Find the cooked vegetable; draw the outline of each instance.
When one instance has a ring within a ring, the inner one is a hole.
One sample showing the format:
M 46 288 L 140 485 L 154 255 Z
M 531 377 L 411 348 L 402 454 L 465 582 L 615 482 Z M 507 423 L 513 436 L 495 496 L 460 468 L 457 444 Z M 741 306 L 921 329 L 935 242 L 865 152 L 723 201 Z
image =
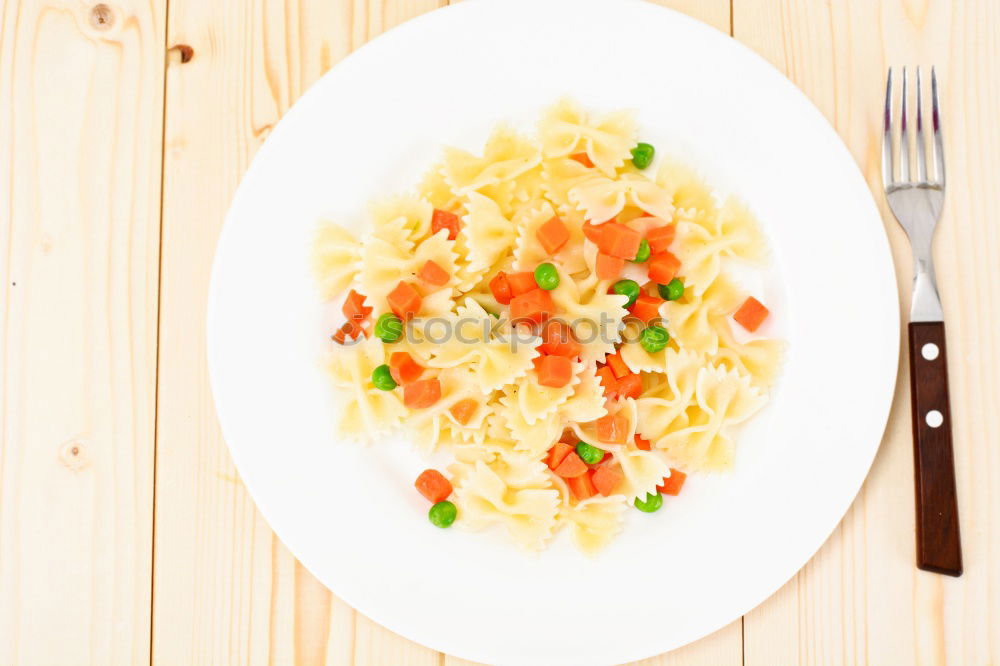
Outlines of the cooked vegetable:
M 419 271 L 418 278 L 427 284 L 434 286 L 442 286 L 448 283 L 450 279 L 450 274 L 446 271 L 438 264 L 432 260 L 428 260 Z
M 637 254 L 642 238 L 640 232 L 617 222 L 608 222 L 603 225 L 598 244 L 599 250 L 605 254 L 625 260 L 633 259 Z
M 593 224 L 589 222 L 585 222 L 582 226 L 582 228 L 585 238 L 599 246 L 600 246 L 601 239 L 604 227 L 604 224 Z
M 640 295 L 630 310 L 632 315 L 647 324 L 652 320 L 659 318 L 659 307 L 665 302 L 661 299 L 646 295 Z
M 587 168 L 593 168 L 594 165 L 589 156 L 586 152 L 583 152 L 570 155 L 570 159 L 574 160 L 581 164 Z
M 524 320 L 530 320 L 540 323 L 554 310 L 554 304 L 549 292 L 536 287 L 534 290 L 514 297 L 510 304 L 510 314 L 513 321 Z
M 625 442 L 629 427 L 628 418 L 621 414 L 608 414 L 596 421 L 597 436 L 600 441 L 607 443 L 616 443 L 620 444 Z
M 602 386 L 604 389 L 604 393 L 607 398 L 612 398 L 617 390 L 617 381 L 611 368 L 607 366 L 598 368 L 596 373 Z
M 656 254 L 668 251 L 670 246 L 674 239 L 676 234 L 676 226 L 672 224 L 653 228 L 646 233 L 646 237 L 652 254 Z
M 641 333 L 640 344 L 644 350 L 651 354 L 661 351 L 667 346 L 670 338 L 669 333 L 666 328 L 658 325 L 645 328 Z
M 556 253 L 559 249 L 563 247 L 570 237 L 568 229 L 558 216 L 554 216 L 540 227 L 536 233 L 536 237 L 547 253 L 551 255 Z
M 341 345 L 345 344 L 347 339 L 354 339 L 363 334 L 367 337 L 367 331 L 363 328 L 362 324 L 354 320 L 348 320 L 331 336 L 334 341 Z
M 641 170 L 649 167 L 653 160 L 655 149 L 651 144 L 641 142 L 631 151 L 632 157 L 632 161 L 635 167 Z
M 575 447 L 570 444 L 562 442 L 557 442 L 549 451 L 549 456 L 547 460 L 547 464 L 550 469 L 554 470 L 561 464 L 568 454 L 574 451 Z
M 457 508 L 451 501 L 442 501 L 432 506 L 428 513 L 428 517 L 431 523 L 440 528 L 446 528 L 451 526 L 454 522 L 457 516 Z
M 558 272 L 554 265 L 550 263 L 542 263 L 537 266 L 534 272 L 534 280 L 539 288 L 548 291 L 555 289 L 559 285 L 560 279 Z
M 375 388 L 385 391 L 389 391 L 393 390 L 397 387 L 397 383 L 393 378 L 389 366 L 385 364 L 375 367 L 372 373 L 371 379 Z
M 391 310 L 401 319 L 405 321 L 413 317 L 419 312 L 422 302 L 422 298 L 415 288 L 410 284 L 402 280 L 387 296 L 387 300 Z
M 572 478 L 580 476 L 587 473 L 588 467 L 578 455 L 574 452 L 569 452 L 559 465 L 554 470 L 555 474 L 564 478 Z
M 762 304 L 753 297 L 748 297 L 745 301 L 733 316 L 734 320 L 749 332 L 755 332 L 763 322 L 769 315 L 769 310 Z
M 624 267 L 625 260 L 617 257 L 613 257 L 600 251 L 597 256 L 596 265 L 596 272 L 599 279 L 606 280 L 613 280 L 619 277 L 621 272 Z
M 594 470 L 592 476 L 592 482 L 598 493 L 604 496 L 608 496 L 612 495 L 624 479 L 624 475 L 616 465 L 605 465 Z
M 674 496 L 678 495 L 683 486 L 687 476 L 685 473 L 670 467 L 670 476 L 664 478 L 661 484 L 656 487 L 660 493 Z
M 513 295 L 511 287 L 509 283 L 505 272 L 501 271 L 489 282 L 489 287 L 496 301 L 502 305 L 509 305 L 511 299 Z
M 634 434 L 634 441 L 636 448 L 647 451 L 651 450 L 651 442 L 638 434 Z
M 441 398 L 441 385 L 438 379 L 432 379 L 420 380 L 404 385 L 404 405 L 410 408 L 417 409 L 427 408 L 435 404 Z
M 375 321 L 374 332 L 375 336 L 387 343 L 397 342 L 402 336 L 403 330 L 403 323 L 401 319 L 392 313 L 384 313 Z
M 641 263 L 647 261 L 651 255 L 651 249 L 647 239 L 643 238 L 640 242 L 639 247 L 632 261 L 636 263 Z
M 571 381 L 573 374 L 572 362 L 570 358 L 562 356 L 541 356 L 535 359 L 535 367 L 538 378 L 538 383 L 543 386 L 558 388 L 564 387 Z
M 650 280 L 662 284 L 668 284 L 676 275 L 681 263 L 677 257 L 668 251 L 665 251 L 660 253 L 653 255 L 648 262 L 648 271 Z
M 538 288 L 533 272 L 529 271 L 522 271 L 524 272 L 512 273 L 507 274 L 507 281 L 510 286 L 512 296 L 514 297 L 522 295 Z
M 576 453 L 583 461 L 589 465 L 595 464 L 601 461 L 604 457 L 605 451 L 583 441 L 579 441 L 576 446 Z
M 592 480 L 592 476 L 589 472 L 579 476 L 567 479 L 567 484 L 575 498 L 579 501 L 582 501 L 590 498 L 597 494 L 597 491 Z
M 461 224 L 459 217 L 453 213 L 439 209 L 435 209 L 432 216 L 431 225 L 432 234 L 436 234 L 442 229 L 448 229 L 448 240 L 456 240 Z
M 390 356 L 390 360 L 389 365 L 392 377 L 397 383 L 404 386 L 417 381 L 423 372 L 424 368 L 415 361 L 408 352 L 393 352 Z
M 463 425 L 467 424 L 480 404 L 474 398 L 467 398 L 457 402 L 449 408 L 449 411 L 456 421 Z
M 635 399 L 639 398 L 642 392 L 642 384 L 640 374 L 630 373 L 617 381 L 616 389 L 617 397 L 622 398 L 629 397 Z
M 612 287 L 613 292 L 620 295 L 625 295 L 629 298 L 624 307 L 628 308 L 634 305 L 641 292 L 639 284 L 633 280 L 627 279 L 617 281 Z
M 605 360 L 606 365 L 610 367 L 616 379 L 627 376 L 631 371 L 623 360 L 620 351 L 612 355 L 606 355 Z
M 368 318 L 374 309 L 369 306 L 365 306 L 365 297 L 353 290 L 350 290 L 342 307 L 342 311 L 347 319 L 360 322 Z
M 554 319 L 546 322 L 542 332 L 543 344 L 538 347 L 539 351 L 544 354 L 574 358 L 581 354 L 583 347 L 575 338 L 570 327 L 562 322 Z
M 434 469 L 425 469 L 417 478 L 414 484 L 417 490 L 427 499 L 433 503 L 441 502 L 447 499 L 451 495 L 453 488 L 449 480 L 438 471 Z
M 668 301 L 672 301 L 677 300 L 683 296 L 684 290 L 684 284 L 679 278 L 673 278 L 669 283 L 657 285 L 658 292 L 662 298 Z
M 663 502 L 662 497 L 659 493 L 653 494 L 648 492 L 645 501 L 637 497 L 634 502 L 635 507 L 641 511 L 648 513 L 655 512 L 661 508 Z

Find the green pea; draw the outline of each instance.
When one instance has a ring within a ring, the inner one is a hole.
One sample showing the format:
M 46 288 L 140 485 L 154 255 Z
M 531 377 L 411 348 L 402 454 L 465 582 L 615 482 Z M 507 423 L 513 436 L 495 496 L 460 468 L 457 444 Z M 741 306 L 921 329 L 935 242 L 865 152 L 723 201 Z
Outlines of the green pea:
M 628 296 L 628 301 L 624 307 L 630 307 L 634 305 L 641 292 L 640 287 L 634 280 L 625 279 L 617 282 L 611 287 L 615 294 L 624 295 Z
M 643 238 L 640 243 L 636 256 L 632 261 L 636 263 L 641 263 L 647 261 L 651 255 L 651 249 L 647 240 Z
M 491 311 L 490 310 L 489 315 L 496 319 L 499 319 L 500 317 L 501 316 L 497 313 Z
M 670 301 L 678 300 L 684 294 L 684 284 L 680 279 L 674 278 L 667 285 L 659 284 L 657 288 L 661 298 Z
M 662 350 L 666 347 L 670 337 L 667 329 L 661 326 L 655 325 L 646 328 L 642 331 L 640 341 L 642 348 L 650 354 L 658 352 Z
M 576 453 L 586 464 L 595 464 L 601 461 L 606 453 L 603 450 L 593 446 L 583 441 L 579 441 L 576 446 Z
M 378 389 L 386 391 L 394 390 L 398 385 L 391 375 L 390 369 L 388 365 L 384 364 L 375 368 L 372 373 L 371 379 L 374 386 Z
M 635 507 L 641 511 L 648 513 L 652 513 L 655 512 L 661 508 L 663 501 L 662 496 L 658 493 L 647 493 L 646 497 L 644 501 L 638 498 L 635 499 L 634 503 Z
M 403 321 L 393 313 L 383 313 L 376 321 L 374 328 L 374 334 L 384 342 L 390 343 L 398 340 L 402 337 L 403 327 Z
M 560 282 L 560 278 L 558 272 L 553 264 L 549 263 L 542 263 L 535 268 L 534 275 L 536 284 L 543 290 L 552 290 L 558 287 Z
M 428 517 L 431 523 L 436 526 L 442 528 L 447 528 L 453 524 L 457 515 L 457 508 L 451 501 L 443 501 L 435 504 L 431 507 L 428 513 Z
M 655 150 L 651 144 L 645 143 L 640 143 L 631 151 L 633 164 L 639 169 L 645 169 L 651 164 L 654 156 Z

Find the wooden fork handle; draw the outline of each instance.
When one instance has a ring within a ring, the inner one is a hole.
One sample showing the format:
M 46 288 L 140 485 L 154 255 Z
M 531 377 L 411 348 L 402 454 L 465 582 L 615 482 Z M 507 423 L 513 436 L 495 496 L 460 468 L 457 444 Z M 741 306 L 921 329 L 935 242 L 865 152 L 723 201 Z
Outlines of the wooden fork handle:
M 917 561 L 919 569 L 959 577 L 963 572 L 952 442 L 944 323 L 940 322 L 914 322 L 909 324 L 909 354 L 911 373 L 911 403 L 915 473 Z

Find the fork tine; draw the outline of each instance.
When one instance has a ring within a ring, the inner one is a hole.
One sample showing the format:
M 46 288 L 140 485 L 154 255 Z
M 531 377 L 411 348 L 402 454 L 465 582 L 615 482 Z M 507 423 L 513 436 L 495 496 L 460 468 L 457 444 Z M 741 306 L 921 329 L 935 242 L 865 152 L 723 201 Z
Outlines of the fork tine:
M 922 108 L 921 83 L 921 68 L 917 66 L 916 75 L 916 125 L 917 177 L 919 182 L 927 182 L 927 166 L 926 159 L 925 138 L 923 130 Z
M 893 184 L 895 167 L 892 139 L 892 68 L 890 67 L 887 74 L 883 124 L 882 147 L 882 174 L 883 186 L 887 188 Z
M 932 66 L 931 73 L 932 101 L 932 122 L 934 138 L 934 145 L 933 154 L 935 166 L 935 174 L 936 180 L 942 187 L 945 183 L 945 170 L 943 140 L 941 126 L 941 119 L 935 67 Z
M 904 65 L 902 69 L 902 90 L 900 106 L 901 110 L 900 121 L 900 181 L 906 183 L 911 181 L 909 158 L 909 133 L 907 112 L 908 108 L 907 73 L 907 69 Z

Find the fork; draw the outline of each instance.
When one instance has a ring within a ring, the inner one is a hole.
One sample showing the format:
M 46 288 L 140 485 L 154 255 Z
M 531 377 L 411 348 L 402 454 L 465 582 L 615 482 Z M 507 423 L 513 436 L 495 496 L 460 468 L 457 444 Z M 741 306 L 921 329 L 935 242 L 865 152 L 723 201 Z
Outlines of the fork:
M 915 121 L 916 179 L 912 179 L 906 67 L 902 71 L 902 91 L 900 107 L 898 150 L 893 141 L 893 71 L 888 69 L 882 139 L 882 180 L 890 209 L 908 236 L 914 259 L 913 295 L 908 329 L 915 480 L 917 563 L 920 569 L 955 576 L 962 575 L 962 561 L 952 443 L 943 312 L 937 290 L 932 254 L 932 238 L 942 210 L 945 192 L 945 171 L 940 110 L 935 69 L 931 67 L 931 110 L 933 175 L 929 173 L 921 100 L 921 69 L 916 70 L 916 116 Z M 896 152 L 899 156 L 898 180 L 896 168 Z

